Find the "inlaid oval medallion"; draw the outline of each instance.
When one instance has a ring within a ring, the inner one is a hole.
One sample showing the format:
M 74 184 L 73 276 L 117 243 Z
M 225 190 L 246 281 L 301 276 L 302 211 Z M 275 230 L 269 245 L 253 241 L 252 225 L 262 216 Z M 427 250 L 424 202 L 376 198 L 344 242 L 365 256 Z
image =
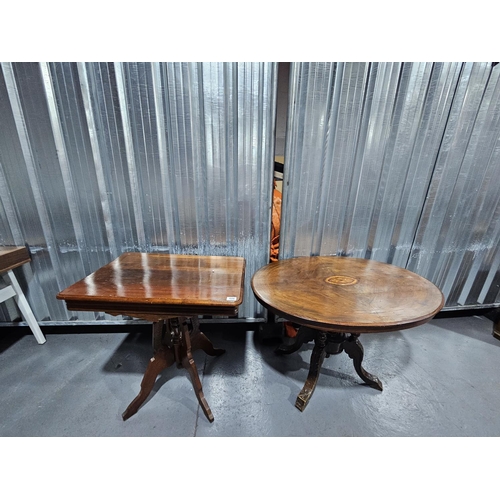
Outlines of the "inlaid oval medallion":
M 335 285 L 342 285 L 340 286 L 352 285 L 358 282 L 358 280 L 349 276 L 336 275 L 325 278 L 325 281 L 330 284 Z

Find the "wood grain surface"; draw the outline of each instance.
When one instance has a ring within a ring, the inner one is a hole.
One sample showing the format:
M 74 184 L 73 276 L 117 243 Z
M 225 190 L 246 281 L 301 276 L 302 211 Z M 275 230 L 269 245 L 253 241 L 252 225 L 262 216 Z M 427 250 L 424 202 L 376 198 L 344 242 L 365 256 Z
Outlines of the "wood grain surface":
M 233 315 L 237 314 L 237 306 L 242 303 L 245 265 L 245 259 L 238 257 L 180 255 L 147 253 L 124 253 L 117 259 L 59 293 L 56 298 L 66 301 L 68 309 L 102 311 L 112 314 L 126 314 L 139 317 L 146 317 L 153 320 L 170 315 L 210 314 Z
M 434 284 L 412 272 L 392 265 L 369 260 L 348 257 L 321 256 L 317 257 L 300 257 L 274 262 L 258 270 L 252 278 L 252 288 L 259 302 L 279 316 L 299 324 L 334 332 L 364 333 L 399 330 L 413 327 L 428 321 L 440 311 L 444 304 L 443 294 Z
M 30 261 L 31 259 L 27 248 L 23 246 L 21 247 L 13 246 L 11 247 L 0 247 L 0 273 L 6 272 Z

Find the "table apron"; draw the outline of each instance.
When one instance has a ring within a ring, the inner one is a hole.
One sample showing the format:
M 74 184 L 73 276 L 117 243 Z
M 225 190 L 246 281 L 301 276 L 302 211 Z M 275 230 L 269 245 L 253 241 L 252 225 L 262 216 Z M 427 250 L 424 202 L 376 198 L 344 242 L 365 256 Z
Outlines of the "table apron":
M 238 308 L 233 306 L 229 307 L 220 307 L 197 305 L 184 306 L 180 305 L 144 304 L 119 303 L 113 304 L 101 302 L 90 303 L 88 302 L 66 301 L 67 308 L 72 311 L 101 311 L 113 315 L 126 315 L 134 317 L 155 316 L 162 318 L 181 316 L 208 315 L 235 316 L 238 314 Z

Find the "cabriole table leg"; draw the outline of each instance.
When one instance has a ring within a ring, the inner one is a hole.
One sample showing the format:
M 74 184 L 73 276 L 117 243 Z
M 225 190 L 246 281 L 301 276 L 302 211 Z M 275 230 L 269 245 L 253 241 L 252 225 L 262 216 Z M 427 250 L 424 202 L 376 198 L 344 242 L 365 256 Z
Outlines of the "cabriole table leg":
M 203 393 L 202 386 L 194 360 L 192 356 L 191 341 L 191 336 L 187 322 L 187 318 L 182 318 L 181 327 L 181 333 L 183 341 L 181 345 L 181 365 L 187 370 L 190 375 L 192 384 L 199 403 L 202 408 L 205 415 L 210 422 L 214 421 L 213 415 Z M 195 327 L 193 324 L 193 331 Z
M 196 350 L 201 349 L 207 354 L 213 356 L 219 356 L 225 353 L 225 349 L 215 348 L 210 340 L 200 331 L 199 326 L 199 321 L 197 317 L 192 317 L 191 320 L 192 324 L 191 341 L 191 352 L 195 352 Z
M 307 379 L 296 400 L 295 406 L 301 411 L 304 411 L 316 387 L 321 367 L 325 357 L 339 354 L 344 351 L 353 360 L 353 364 L 357 374 L 365 383 L 371 387 L 383 391 L 382 382 L 375 376 L 366 371 L 362 365 L 364 354 L 363 346 L 359 340 L 359 334 L 351 334 L 327 332 L 312 329 L 308 327 L 301 327 L 298 334 L 295 342 L 290 346 L 281 346 L 276 349 L 276 354 L 289 354 L 298 350 L 303 343 L 314 340 L 315 344 L 311 355 L 310 366 Z
M 163 320 L 153 322 L 152 329 L 152 342 L 154 351 L 154 355 L 150 360 L 145 373 L 141 382 L 140 392 L 123 413 L 122 417 L 124 421 L 134 415 L 139 409 L 151 392 L 158 375 L 166 368 L 174 364 L 175 358 L 173 352 L 164 344 L 165 326 L 166 322 Z
M 342 345 L 344 350 L 353 361 L 354 367 L 357 373 L 364 382 L 371 387 L 382 391 L 383 387 L 381 381 L 375 376 L 369 373 L 362 367 L 362 363 L 364 355 L 363 347 L 358 338 L 359 335 L 352 334 Z
M 156 350 L 153 357 L 151 358 L 141 383 L 141 388 L 138 395 L 129 405 L 122 415 L 124 421 L 134 415 L 150 394 L 158 375 L 166 368 L 174 364 L 175 360 L 172 351 L 162 346 L 160 349 Z
M 319 371 L 322 365 L 326 352 L 325 353 L 327 333 L 323 332 L 317 332 L 314 339 L 315 345 L 311 355 L 310 366 L 308 376 L 303 388 L 297 397 L 295 405 L 300 411 L 304 411 L 315 389 L 319 375 Z

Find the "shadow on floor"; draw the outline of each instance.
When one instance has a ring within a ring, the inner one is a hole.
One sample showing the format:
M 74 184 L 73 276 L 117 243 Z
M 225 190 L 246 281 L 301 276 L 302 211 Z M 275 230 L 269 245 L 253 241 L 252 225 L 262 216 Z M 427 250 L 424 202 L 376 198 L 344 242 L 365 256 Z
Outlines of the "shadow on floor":
M 220 346 L 230 352 L 230 356 L 223 355 L 219 357 L 206 356 L 202 351 L 194 351 L 193 356 L 199 372 L 210 374 L 214 366 L 218 364 L 219 360 L 223 360 L 225 370 L 229 372 L 238 371 L 244 362 L 247 337 L 247 332 L 250 331 L 248 325 L 222 325 L 202 324 L 201 329 L 212 341 L 216 348 Z M 105 372 L 114 373 L 119 371 L 123 373 L 139 373 L 143 374 L 153 353 L 151 329 L 146 327 L 140 331 L 130 332 L 101 369 Z M 157 383 L 165 377 L 159 376 Z M 170 367 L 166 370 L 175 369 L 175 367 Z M 175 375 L 171 374 L 167 379 Z M 167 381 L 163 380 L 163 384 Z
M 15 344 L 26 335 L 32 335 L 31 331 L 27 327 L 26 329 L 18 327 L 2 327 L 0 330 L 0 353 L 3 353 Z
M 305 383 L 309 371 L 311 354 L 314 346 L 313 342 L 303 344 L 298 351 L 290 354 L 276 354 L 275 349 L 283 343 L 290 344 L 292 339 L 281 337 L 282 330 L 278 325 L 271 329 L 268 325 L 257 330 L 254 336 L 254 347 L 260 354 L 264 362 L 270 367 L 281 374 L 292 378 L 300 384 Z M 344 386 L 356 386 L 360 385 L 367 386 L 357 375 L 352 362 L 344 351 L 338 354 L 327 356 L 320 369 L 320 374 L 317 385 L 331 387 L 338 386 L 338 380 Z M 340 370 L 329 368 L 337 361 Z M 405 358 L 407 364 L 410 358 L 409 353 Z M 366 369 L 366 357 L 362 365 Z
M 500 341 L 493 336 L 493 331 L 494 325 L 492 321 L 486 317 L 472 316 L 468 315 L 460 318 L 448 317 L 438 317 L 433 320 L 433 325 L 439 328 L 459 334 L 475 340 L 479 340 L 493 346 L 500 348 Z M 478 332 L 476 328 L 471 328 L 471 321 L 476 321 L 478 318 L 487 323 L 489 327 L 489 334 L 484 334 L 484 332 Z

